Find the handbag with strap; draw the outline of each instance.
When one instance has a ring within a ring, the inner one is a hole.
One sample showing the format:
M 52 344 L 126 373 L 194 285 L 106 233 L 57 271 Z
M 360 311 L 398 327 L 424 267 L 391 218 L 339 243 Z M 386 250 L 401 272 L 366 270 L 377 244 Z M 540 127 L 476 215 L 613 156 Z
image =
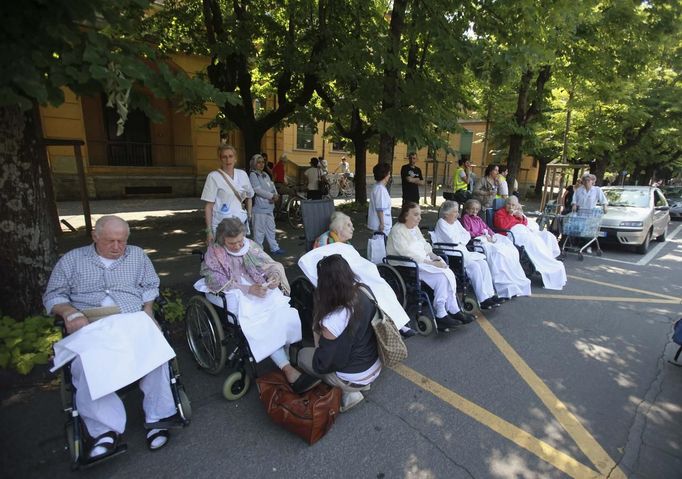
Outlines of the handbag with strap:
M 338 415 L 341 401 L 341 389 L 322 383 L 301 395 L 294 392 L 282 371 L 274 371 L 256 379 L 260 399 L 264 406 L 269 417 L 276 423 L 305 440 L 311 445 L 320 439 L 329 431 Z
M 386 312 L 381 309 L 372 291 L 364 287 L 359 288 L 366 294 L 374 304 L 376 308 L 376 312 L 371 324 L 374 330 L 377 341 L 379 356 L 384 367 L 392 367 L 398 364 L 408 357 L 408 353 L 407 348 L 394 321 L 390 318 Z

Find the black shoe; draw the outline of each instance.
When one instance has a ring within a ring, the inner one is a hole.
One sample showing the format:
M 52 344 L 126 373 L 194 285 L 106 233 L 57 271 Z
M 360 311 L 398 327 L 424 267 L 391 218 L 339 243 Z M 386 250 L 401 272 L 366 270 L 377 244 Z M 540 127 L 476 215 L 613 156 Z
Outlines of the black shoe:
M 461 311 L 459 311 L 459 312 L 455 314 L 451 314 L 451 316 L 454 320 L 459 322 L 463 324 L 467 324 L 472 322 L 475 320 L 475 316 L 468 313 L 465 313 Z
M 491 298 L 490 298 L 480 303 L 480 309 L 485 310 L 489 310 L 494 308 L 495 307 L 500 306 Z
M 410 328 L 404 328 L 399 331 L 401 336 L 406 339 L 412 337 L 416 335 L 416 331 Z
M 460 324 L 459 322 L 455 320 L 449 315 L 446 315 L 442 317 L 437 317 L 436 320 L 438 326 L 438 330 L 442 332 L 446 332 Z
M 498 299 L 500 300 L 500 304 L 501 304 L 510 300 L 510 298 L 508 297 L 499 297 Z
M 492 299 L 498 306 L 507 301 L 506 300 L 506 299 L 498 297 L 497 295 L 496 295 L 492 297 Z
M 291 385 L 294 392 L 298 394 L 301 394 L 311 389 L 319 384 L 321 380 L 305 373 L 301 373 L 298 379 Z

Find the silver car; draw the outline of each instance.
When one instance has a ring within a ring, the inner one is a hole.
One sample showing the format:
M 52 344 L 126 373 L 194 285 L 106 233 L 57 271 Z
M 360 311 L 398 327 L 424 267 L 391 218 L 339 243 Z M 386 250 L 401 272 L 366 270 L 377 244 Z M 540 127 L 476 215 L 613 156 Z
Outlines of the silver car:
M 671 219 L 682 219 L 682 186 L 665 186 L 661 188 L 669 204 L 670 208 L 669 212 Z
M 658 188 L 646 186 L 612 186 L 602 188 L 609 202 L 608 211 L 602 218 L 600 236 L 605 239 L 627 245 L 635 245 L 638 253 L 645 254 L 648 250 L 650 241 L 654 238 L 658 241 L 665 241 L 668 225 L 670 221 L 669 206 L 663 194 Z

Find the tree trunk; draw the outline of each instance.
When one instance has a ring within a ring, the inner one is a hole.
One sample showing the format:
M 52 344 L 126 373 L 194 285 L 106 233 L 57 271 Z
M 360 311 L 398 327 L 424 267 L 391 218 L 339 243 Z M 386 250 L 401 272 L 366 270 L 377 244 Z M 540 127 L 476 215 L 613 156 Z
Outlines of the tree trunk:
M 260 153 L 262 152 L 261 146 L 264 133 L 258 129 L 254 128 L 239 129 L 242 134 L 243 142 L 244 162 L 243 169 L 248 172 L 249 171 L 250 161 L 253 155 Z
M 367 159 L 366 155 L 367 151 L 366 141 L 362 135 L 359 135 L 352 138 L 355 155 L 355 175 L 354 179 L 355 191 L 355 201 L 358 203 L 363 204 L 367 202 L 367 184 L 366 180 L 367 164 Z
M 37 108 L 32 111 L 23 112 L 15 106 L 0 107 L 0 206 L 2 213 L 0 232 L 0 263 L 2 267 L 0 282 L 0 302 L 2 306 L 2 313 L 18 319 L 42 312 L 42 294 L 57 257 L 56 228 L 50 206 L 54 200 L 51 190 L 51 178 L 45 148 L 42 144 L 42 133 Z
M 590 171 L 590 173 L 594 174 L 597 178 L 595 185 L 602 185 L 604 176 L 607 168 L 608 168 L 610 161 L 610 156 L 607 151 L 602 158 L 598 158 L 595 162 L 595 166 L 594 171 Z
M 536 180 L 535 189 L 534 195 L 536 199 L 540 199 L 542 197 L 542 193 L 544 184 L 544 179 L 546 172 L 548 163 L 552 160 L 549 158 L 536 158 L 538 161 L 538 176 Z
M 509 185 L 513 185 L 518 173 L 521 162 L 522 156 L 523 136 L 519 134 L 511 134 L 509 140 L 509 148 L 508 163 L 509 173 L 507 177 L 507 181 Z
M 398 99 L 399 95 L 401 42 L 405 21 L 405 16 L 408 0 L 394 0 L 391 14 L 389 39 L 387 55 L 385 62 L 382 101 L 382 112 L 394 110 L 398 103 Z M 383 131 L 380 135 L 379 156 L 378 161 L 393 165 L 395 141 L 395 136 L 389 132 Z

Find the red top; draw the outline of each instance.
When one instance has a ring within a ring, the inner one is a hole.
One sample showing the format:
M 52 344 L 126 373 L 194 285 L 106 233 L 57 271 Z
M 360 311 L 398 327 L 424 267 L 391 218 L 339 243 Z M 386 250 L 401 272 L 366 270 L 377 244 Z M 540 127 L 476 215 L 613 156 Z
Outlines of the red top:
M 497 210 L 494 215 L 493 221 L 494 227 L 506 230 L 511 230 L 512 227 L 519 224 L 526 225 L 527 227 L 527 219 L 524 215 L 520 218 L 511 214 L 504 207 Z M 501 234 L 506 235 L 505 231 L 500 233 Z
M 280 161 L 278 161 L 274 166 L 272 169 L 273 176 L 274 182 L 280 183 L 284 183 L 285 173 L 285 166 L 284 162 Z

